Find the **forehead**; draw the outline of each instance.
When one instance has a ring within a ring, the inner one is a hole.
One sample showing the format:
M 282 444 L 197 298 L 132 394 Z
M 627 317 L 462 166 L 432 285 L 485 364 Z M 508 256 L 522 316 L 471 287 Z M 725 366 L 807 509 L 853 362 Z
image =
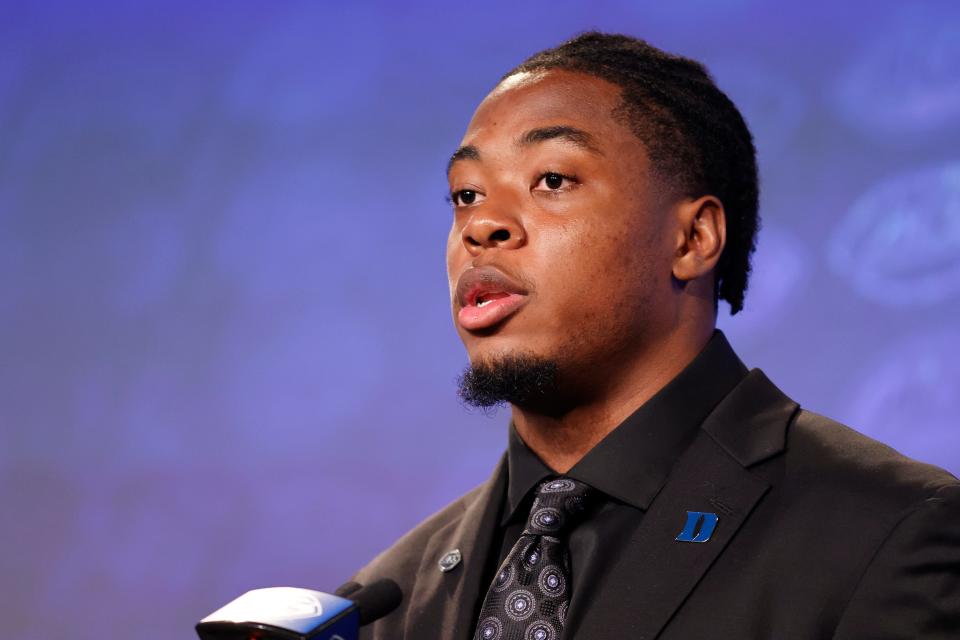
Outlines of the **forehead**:
M 630 130 L 614 115 L 614 111 L 620 104 L 620 88 L 611 83 L 587 74 L 562 70 L 551 70 L 544 72 L 515 74 L 504 80 L 481 102 L 469 124 L 462 144 L 479 146 L 496 142 L 501 138 L 511 139 L 522 132 L 539 127 L 562 124 L 571 125 L 592 134 L 600 143 L 613 144 L 625 137 L 632 137 Z

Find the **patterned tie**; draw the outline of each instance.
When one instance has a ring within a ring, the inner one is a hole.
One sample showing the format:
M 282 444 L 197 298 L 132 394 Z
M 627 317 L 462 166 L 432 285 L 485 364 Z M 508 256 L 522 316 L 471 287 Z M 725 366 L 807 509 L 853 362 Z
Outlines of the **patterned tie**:
M 592 500 L 598 493 L 586 484 L 567 478 L 556 478 L 540 484 L 524 531 L 503 562 L 484 600 L 474 640 L 556 640 L 561 633 L 570 600 L 570 565 L 566 536 L 582 517 Z

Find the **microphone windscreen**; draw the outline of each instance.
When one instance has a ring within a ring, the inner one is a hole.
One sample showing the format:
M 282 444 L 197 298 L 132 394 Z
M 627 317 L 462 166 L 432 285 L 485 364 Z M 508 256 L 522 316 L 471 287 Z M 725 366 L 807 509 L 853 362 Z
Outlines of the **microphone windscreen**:
M 354 592 L 348 598 L 358 604 L 360 618 L 359 623 L 361 627 L 387 615 L 399 606 L 403 598 L 402 592 L 396 582 L 391 579 L 380 579 Z

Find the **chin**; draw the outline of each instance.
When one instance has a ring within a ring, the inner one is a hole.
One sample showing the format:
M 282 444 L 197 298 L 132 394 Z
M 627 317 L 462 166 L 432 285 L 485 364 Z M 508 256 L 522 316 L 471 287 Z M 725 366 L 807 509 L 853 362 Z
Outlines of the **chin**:
M 531 340 L 513 336 L 500 336 L 496 335 L 481 337 L 470 335 L 464 342 L 471 365 L 476 365 L 509 358 L 551 359 L 556 352 L 541 348 L 533 344 Z

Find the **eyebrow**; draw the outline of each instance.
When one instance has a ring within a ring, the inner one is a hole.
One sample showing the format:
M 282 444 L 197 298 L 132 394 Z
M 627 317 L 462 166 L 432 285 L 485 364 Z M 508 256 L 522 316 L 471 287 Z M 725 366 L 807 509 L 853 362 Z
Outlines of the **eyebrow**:
M 472 145 L 466 145 L 458 148 L 451 156 L 447 165 L 447 174 L 448 176 L 454 164 L 459 161 L 464 160 L 474 160 L 478 161 L 481 159 L 479 149 Z
M 571 126 L 563 125 L 552 126 L 532 129 L 523 133 L 515 142 L 516 146 L 523 148 L 551 140 L 558 139 L 571 143 L 578 147 L 600 156 L 604 155 L 596 143 L 594 136 L 587 132 Z M 470 160 L 481 161 L 480 149 L 472 145 L 466 145 L 458 148 L 451 156 L 447 165 L 447 174 L 448 176 L 454 164 L 462 160 Z
M 566 125 L 553 126 L 533 129 L 526 132 L 519 137 L 516 144 L 521 147 L 525 147 L 555 139 L 567 141 L 583 149 L 599 155 L 603 155 L 596 143 L 594 137 L 586 131 Z

